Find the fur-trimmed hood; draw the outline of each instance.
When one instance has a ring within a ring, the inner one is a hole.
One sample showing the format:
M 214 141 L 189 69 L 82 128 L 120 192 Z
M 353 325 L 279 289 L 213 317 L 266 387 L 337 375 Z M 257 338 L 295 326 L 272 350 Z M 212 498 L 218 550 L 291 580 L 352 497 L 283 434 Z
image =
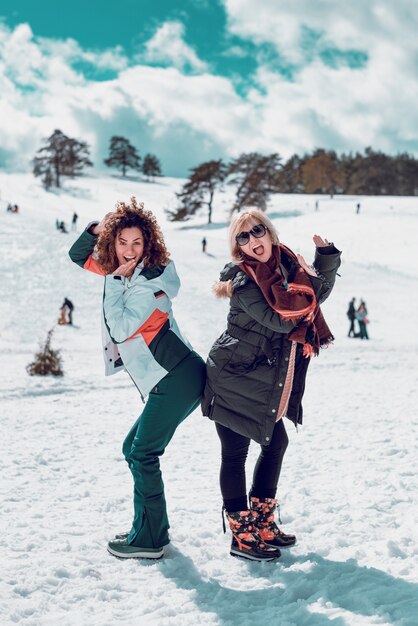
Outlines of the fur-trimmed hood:
M 212 289 L 217 298 L 228 298 L 232 297 L 233 293 L 232 284 L 232 280 L 222 281 L 220 280 L 213 284 Z
M 231 298 L 235 290 L 244 285 L 251 279 L 248 276 L 237 264 L 231 262 L 224 267 L 220 274 L 220 279 L 213 285 L 212 289 L 215 295 L 220 298 Z

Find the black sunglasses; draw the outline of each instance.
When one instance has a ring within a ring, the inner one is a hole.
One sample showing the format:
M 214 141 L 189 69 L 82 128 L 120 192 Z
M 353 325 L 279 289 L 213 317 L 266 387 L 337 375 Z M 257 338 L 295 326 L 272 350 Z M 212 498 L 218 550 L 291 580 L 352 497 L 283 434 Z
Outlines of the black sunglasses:
M 249 241 L 251 234 L 256 238 L 261 238 L 266 234 L 267 228 L 262 224 L 258 224 L 254 226 L 248 231 L 243 231 L 238 234 L 235 238 L 238 245 L 242 246 L 246 245 Z

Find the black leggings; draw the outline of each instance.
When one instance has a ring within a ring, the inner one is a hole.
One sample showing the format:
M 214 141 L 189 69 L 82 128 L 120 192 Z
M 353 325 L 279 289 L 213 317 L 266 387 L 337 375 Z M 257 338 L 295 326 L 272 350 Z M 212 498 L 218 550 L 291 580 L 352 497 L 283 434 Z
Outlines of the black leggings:
M 250 443 L 250 439 L 233 431 L 225 426 L 216 423 L 217 432 L 222 444 L 222 460 L 220 472 L 220 484 L 224 505 L 228 512 L 248 510 L 246 487 L 245 464 Z M 269 446 L 261 445 L 261 451 L 254 469 L 252 486 L 250 496 L 262 498 L 275 498 L 282 462 L 288 443 L 288 438 L 282 418 L 276 423 Z

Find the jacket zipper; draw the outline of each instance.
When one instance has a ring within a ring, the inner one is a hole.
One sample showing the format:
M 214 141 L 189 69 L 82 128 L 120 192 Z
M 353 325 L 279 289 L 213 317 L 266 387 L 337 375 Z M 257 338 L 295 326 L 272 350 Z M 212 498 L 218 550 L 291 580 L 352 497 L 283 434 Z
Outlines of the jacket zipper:
M 213 395 L 208 407 L 208 417 L 211 417 L 213 412 L 214 405 L 215 399 L 215 397 L 217 396 Z
M 137 389 L 139 393 L 143 403 L 145 404 L 145 400 L 143 395 L 137 384 L 134 379 L 131 375 L 129 371 L 125 368 L 126 373 L 127 372 L 131 379 Z

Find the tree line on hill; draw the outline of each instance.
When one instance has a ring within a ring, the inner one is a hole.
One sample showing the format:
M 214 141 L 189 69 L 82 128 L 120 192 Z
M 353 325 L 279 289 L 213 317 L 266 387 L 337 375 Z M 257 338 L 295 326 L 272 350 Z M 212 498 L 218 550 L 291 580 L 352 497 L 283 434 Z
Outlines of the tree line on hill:
M 33 173 L 35 177 L 40 177 L 45 188 L 60 187 L 63 176 L 74 178 L 83 174 L 84 168 L 93 166 L 90 156 L 90 149 L 87 143 L 69 137 L 57 129 L 49 137 L 44 140 L 44 144 L 38 151 L 33 160 Z M 135 147 L 126 138 L 119 136 L 114 136 L 110 139 L 109 156 L 103 161 L 107 166 L 120 170 L 124 178 L 128 169 L 140 172 L 150 180 L 162 175 L 160 162 L 155 155 L 147 154 L 142 158 Z
M 278 153 L 263 155 L 257 152 L 245 153 L 227 163 L 221 159 L 204 162 L 190 170 L 190 175 L 177 195 L 177 207 L 167 210 L 169 218 L 174 221 L 184 220 L 202 210 L 206 210 L 211 224 L 214 197 L 216 192 L 224 189 L 226 184 L 235 188 L 235 198 L 230 213 L 238 212 L 248 206 L 256 206 L 265 211 L 270 195 L 275 193 L 373 195 L 418 195 L 418 160 L 406 153 L 390 156 L 369 147 L 363 153 L 337 155 L 336 151 L 317 149 L 300 157 L 296 153 L 284 162 Z M 75 177 L 81 175 L 85 167 L 91 167 L 89 144 L 67 136 L 59 130 L 55 130 L 38 151 L 33 161 L 33 174 L 42 178 L 45 188 L 60 187 L 62 177 Z M 110 138 L 109 155 L 104 161 L 107 166 L 120 170 L 124 178 L 128 170 L 140 171 L 149 179 L 162 175 L 160 162 L 155 155 L 147 154 L 142 158 L 127 138 L 114 136 Z
M 231 208 L 231 213 L 238 212 L 246 207 L 256 206 L 265 212 L 270 195 L 275 193 L 371 195 L 418 195 L 418 160 L 406 153 L 390 156 L 369 147 L 365 149 L 364 154 L 343 154 L 339 156 L 333 151 L 318 149 L 301 157 L 295 154 L 283 163 L 279 154 L 262 155 L 256 152 L 243 154 L 226 164 L 221 159 L 205 162 L 190 170 L 191 174 L 179 193 L 177 193 L 178 204 L 176 208 L 167 210 L 168 217 L 173 221 L 182 221 L 202 210 L 207 210 L 208 223 L 211 223 L 215 192 L 223 190 L 226 184 L 235 187 L 235 199 Z

